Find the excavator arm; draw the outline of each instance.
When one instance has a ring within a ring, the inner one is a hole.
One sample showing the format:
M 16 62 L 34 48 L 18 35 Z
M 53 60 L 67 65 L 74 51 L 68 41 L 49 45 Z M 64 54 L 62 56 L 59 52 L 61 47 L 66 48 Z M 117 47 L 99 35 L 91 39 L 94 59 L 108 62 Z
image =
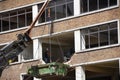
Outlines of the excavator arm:
M 30 33 L 31 31 L 35 25 L 35 24 L 39 18 L 39 16 L 40 18 L 43 12 L 44 12 L 46 7 L 48 4 L 50 0 L 46 0 L 42 7 L 41 8 L 38 14 L 31 24 L 30 27 L 26 28 L 28 29 L 24 31 L 26 32 L 17 35 L 17 40 L 14 41 L 7 45 L 1 49 L 0 50 L 0 72 L 1 74 L 4 69 L 5 68 L 7 68 L 5 67 L 9 65 L 9 60 L 13 60 L 15 58 L 28 46 L 32 43 L 32 38 L 31 40 Z

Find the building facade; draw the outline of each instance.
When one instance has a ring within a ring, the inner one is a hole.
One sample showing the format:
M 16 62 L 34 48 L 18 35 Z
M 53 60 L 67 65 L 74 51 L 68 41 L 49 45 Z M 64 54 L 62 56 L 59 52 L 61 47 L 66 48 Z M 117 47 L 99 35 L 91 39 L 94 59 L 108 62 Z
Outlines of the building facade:
M 51 0 L 45 11 L 44 11 L 42 15 L 36 23 L 30 34 L 31 38 L 33 39 L 33 43 L 29 46 L 17 57 L 14 60 L 8 67 L 4 69 L 1 75 L 0 80 L 56 80 L 119 80 L 120 70 L 120 27 L 119 29 L 120 25 L 119 26 L 120 20 L 120 0 Z M 16 35 L 25 31 L 36 17 L 45 0 L 0 0 L 0 48 L 1 48 L 13 41 L 16 40 Z M 63 77 L 47 77 L 39 79 L 31 76 L 27 75 L 27 71 L 31 66 L 44 64 L 50 62 L 60 62 L 65 63 L 69 65 L 73 68 L 71 71 L 69 71 L 67 76 Z M 50 59 L 46 58 L 45 54 L 46 50 L 46 49 L 50 51 Z

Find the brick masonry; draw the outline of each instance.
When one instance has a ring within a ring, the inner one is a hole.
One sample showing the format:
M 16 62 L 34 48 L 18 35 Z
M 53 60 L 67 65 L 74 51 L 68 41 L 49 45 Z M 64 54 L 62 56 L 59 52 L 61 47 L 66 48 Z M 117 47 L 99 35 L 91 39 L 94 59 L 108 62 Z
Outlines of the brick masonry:
M 79 27 L 87 26 L 95 24 L 109 21 L 117 19 L 120 19 L 120 8 L 115 8 L 117 9 L 113 9 L 105 11 L 92 14 L 83 16 L 81 16 L 74 18 L 69 19 L 62 21 L 60 21 L 53 23 L 53 31 L 54 33 L 57 32 L 68 30 L 76 28 L 81 28 Z M 15 31 L 4 34 L 0 34 L 0 39 L 1 37 L 0 41 L 0 45 L 2 43 L 10 42 L 16 39 L 16 34 L 22 33 L 24 30 L 18 30 L 20 31 Z M 38 26 L 33 29 L 31 33 L 31 37 L 35 37 L 43 35 L 48 34 L 48 29 L 49 25 L 45 24 L 45 25 Z
M 15 64 L 14 64 L 10 66 L 9 66 L 5 69 L 4 70 L 0 78 L 0 80 L 20 80 L 20 74 L 23 73 L 27 73 L 27 70 L 32 66 L 37 65 L 42 63 L 38 60 L 35 61 L 27 62 L 26 62 Z
M 109 48 L 96 50 L 92 51 L 83 52 L 74 54 L 71 59 L 70 62 L 71 65 L 79 64 L 87 62 L 92 62 L 102 60 L 111 59 L 116 58 L 120 58 L 120 52 L 119 54 L 120 50 L 120 48 L 118 45 L 117 47 L 113 47 Z
M 84 26 L 88 26 L 94 24 L 105 22 L 117 19 L 120 19 L 120 8 L 116 8 L 114 9 L 108 10 L 91 14 L 83 16 L 75 17 L 76 18 L 66 19 L 66 20 L 53 23 L 53 32 L 58 32 L 66 30 L 74 29 L 75 28 L 79 28 Z M 95 61 L 107 59 L 116 58 L 120 57 L 120 47 L 118 46 L 119 47 L 115 47 L 104 49 L 98 50 L 81 53 L 74 54 L 71 60 L 70 64 L 78 64 L 86 62 L 90 62 Z M 23 63 L 12 65 L 4 70 L 2 75 L 0 79 L 1 80 L 19 80 L 20 78 L 20 74 L 22 73 L 26 73 L 27 69 L 32 65 L 35 65 L 39 63 L 39 61 L 32 61 L 34 62 Z M 13 0 L 5 0 L 7 1 L 0 2 L 0 11 L 4 10 L 18 7 L 26 5 L 40 1 L 43 1 L 41 0 L 14 0 L 14 3 Z M 3 34 L 0 34 L 0 44 L 10 42 L 16 39 L 16 34 L 22 33 L 25 30 L 17 30 L 19 31 L 15 31 Z M 43 35 L 48 34 L 48 27 L 50 27 L 46 24 L 44 25 L 38 26 L 33 29 L 31 33 L 31 37 L 35 37 Z
M 27 5 L 38 2 L 42 1 L 44 0 L 13 0 L 15 1 L 11 0 L 7 0 L 0 2 L 0 11 L 1 11 L 9 9 L 18 7 L 22 6 Z

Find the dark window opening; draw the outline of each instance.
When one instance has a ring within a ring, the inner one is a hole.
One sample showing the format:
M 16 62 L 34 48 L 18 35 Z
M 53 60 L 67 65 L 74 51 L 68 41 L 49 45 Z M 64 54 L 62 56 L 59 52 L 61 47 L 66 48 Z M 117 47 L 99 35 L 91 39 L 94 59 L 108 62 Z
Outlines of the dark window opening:
M 113 29 L 115 30 L 110 30 L 110 44 L 114 44 L 118 43 L 118 37 L 117 39 L 118 36 L 117 31 L 118 33 L 117 29 Z M 116 35 L 116 36 L 115 37 L 115 35 Z
M 104 46 L 109 44 L 108 37 L 108 31 L 103 31 L 105 32 L 100 32 L 100 46 Z
M 2 31 L 6 31 L 9 30 L 9 18 L 6 18 L 2 19 Z
M 75 15 L 74 14 L 73 1 L 74 0 L 55 0 L 51 1 L 48 5 L 48 6 L 45 11 L 43 15 L 39 18 L 39 23 L 46 22 L 47 21 L 59 19 L 71 16 Z M 39 11 L 42 6 L 42 4 L 39 4 L 38 7 Z
M 58 19 L 66 17 L 66 5 L 60 5 L 62 6 L 57 6 L 56 9 L 56 18 Z
M 88 80 L 112 80 L 111 76 L 102 76 L 100 77 L 96 77 L 86 79 Z
M 94 34 L 90 34 L 90 48 L 92 48 L 98 46 L 99 46 L 98 41 L 98 33 L 92 33 Z
M 53 8 L 47 8 L 46 11 L 46 21 L 55 20 L 55 7 L 51 7 Z
M 67 16 L 72 16 L 74 13 L 73 9 L 74 11 L 73 7 L 73 3 L 69 3 L 71 4 L 67 4 Z
M 30 25 L 30 24 L 32 21 L 32 7 L 28 7 L 20 9 L 19 9 L 7 12 L 2 13 L 0 14 L 1 16 L 0 20 L 1 22 L 1 28 L 2 30 L 0 31 L 5 31 L 14 29 L 24 27 Z
M 27 20 L 26 18 L 27 25 L 25 26 L 29 26 L 31 24 L 32 20 L 32 13 L 28 13 L 26 14 Z
M 98 4 L 97 0 L 89 0 L 89 11 L 97 10 L 98 9 L 98 5 L 97 2 Z
M 39 19 L 39 23 L 45 22 L 45 10 Z
M 88 4 L 87 0 L 81 0 L 81 13 L 88 12 Z
M 62 4 L 65 3 L 65 0 L 56 0 L 56 5 Z
M 117 4 L 117 0 L 109 0 L 110 2 L 110 6 L 118 5 Z
M 10 27 L 11 25 L 10 29 L 16 29 L 17 27 L 17 23 L 18 25 L 17 20 L 17 16 L 12 16 L 14 17 L 10 17 Z
M 80 3 L 80 10 L 81 12 L 79 13 L 84 13 L 90 11 L 88 12 L 100 9 L 106 8 L 117 5 L 117 0 L 81 0 Z
M 18 18 L 18 25 L 19 23 L 18 27 L 20 27 L 18 28 L 25 27 L 25 15 L 23 14 L 24 15 L 19 15 Z
M 31 76 L 27 75 L 22 75 L 22 80 L 33 80 L 35 79 Z
M 1 22 L 1 18 L 0 21 L 0 33 L 1 31 L 1 24 L 2 26 Z
M 108 7 L 108 0 L 99 0 L 99 9 Z

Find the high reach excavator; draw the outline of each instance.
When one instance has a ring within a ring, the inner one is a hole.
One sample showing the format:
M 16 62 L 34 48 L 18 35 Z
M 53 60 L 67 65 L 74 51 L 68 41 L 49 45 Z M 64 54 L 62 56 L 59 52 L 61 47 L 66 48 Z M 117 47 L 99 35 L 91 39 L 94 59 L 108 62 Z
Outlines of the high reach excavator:
M 0 50 L 0 72 L 2 73 L 3 70 L 8 66 L 10 61 L 14 60 L 23 50 L 24 52 L 24 49 L 32 43 L 32 40 L 30 36 L 30 33 L 32 29 L 35 25 L 36 21 L 37 21 L 44 11 L 46 7 L 50 1 L 51 0 L 46 0 L 40 10 L 38 14 L 31 24 L 25 31 L 25 32 L 18 34 L 17 35 L 17 40 L 14 41 L 8 44 L 2 48 Z
M 0 50 L 0 75 L 1 75 L 3 70 L 8 66 L 9 66 L 10 62 L 11 61 L 15 59 L 21 52 L 25 50 L 25 48 L 31 44 L 32 42 L 32 38 L 31 40 L 30 33 L 31 31 L 35 25 L 35 24 L 39 18 L 45 10 L 45 9 L 50 1 L 51 0 L 46 0 L 40 10 L 38 14 L 31 24 L 25 31 L 24 33 L 17 34 L 17 40 L 14 41 L 5 46 L 1 49 Z M 48 74 L 52 75 L 50 74 L 62 75 L 62 76 L 66 75 L 68 65 L 65 65 L 61 63 L 51 62 L 53 63 L 48 63 L 48 64 L 32 66 L 28 71 L 28 74 L 33 75 L 31 76 L 38 77 L 43 76 L 47 74 L 48 76 Z

